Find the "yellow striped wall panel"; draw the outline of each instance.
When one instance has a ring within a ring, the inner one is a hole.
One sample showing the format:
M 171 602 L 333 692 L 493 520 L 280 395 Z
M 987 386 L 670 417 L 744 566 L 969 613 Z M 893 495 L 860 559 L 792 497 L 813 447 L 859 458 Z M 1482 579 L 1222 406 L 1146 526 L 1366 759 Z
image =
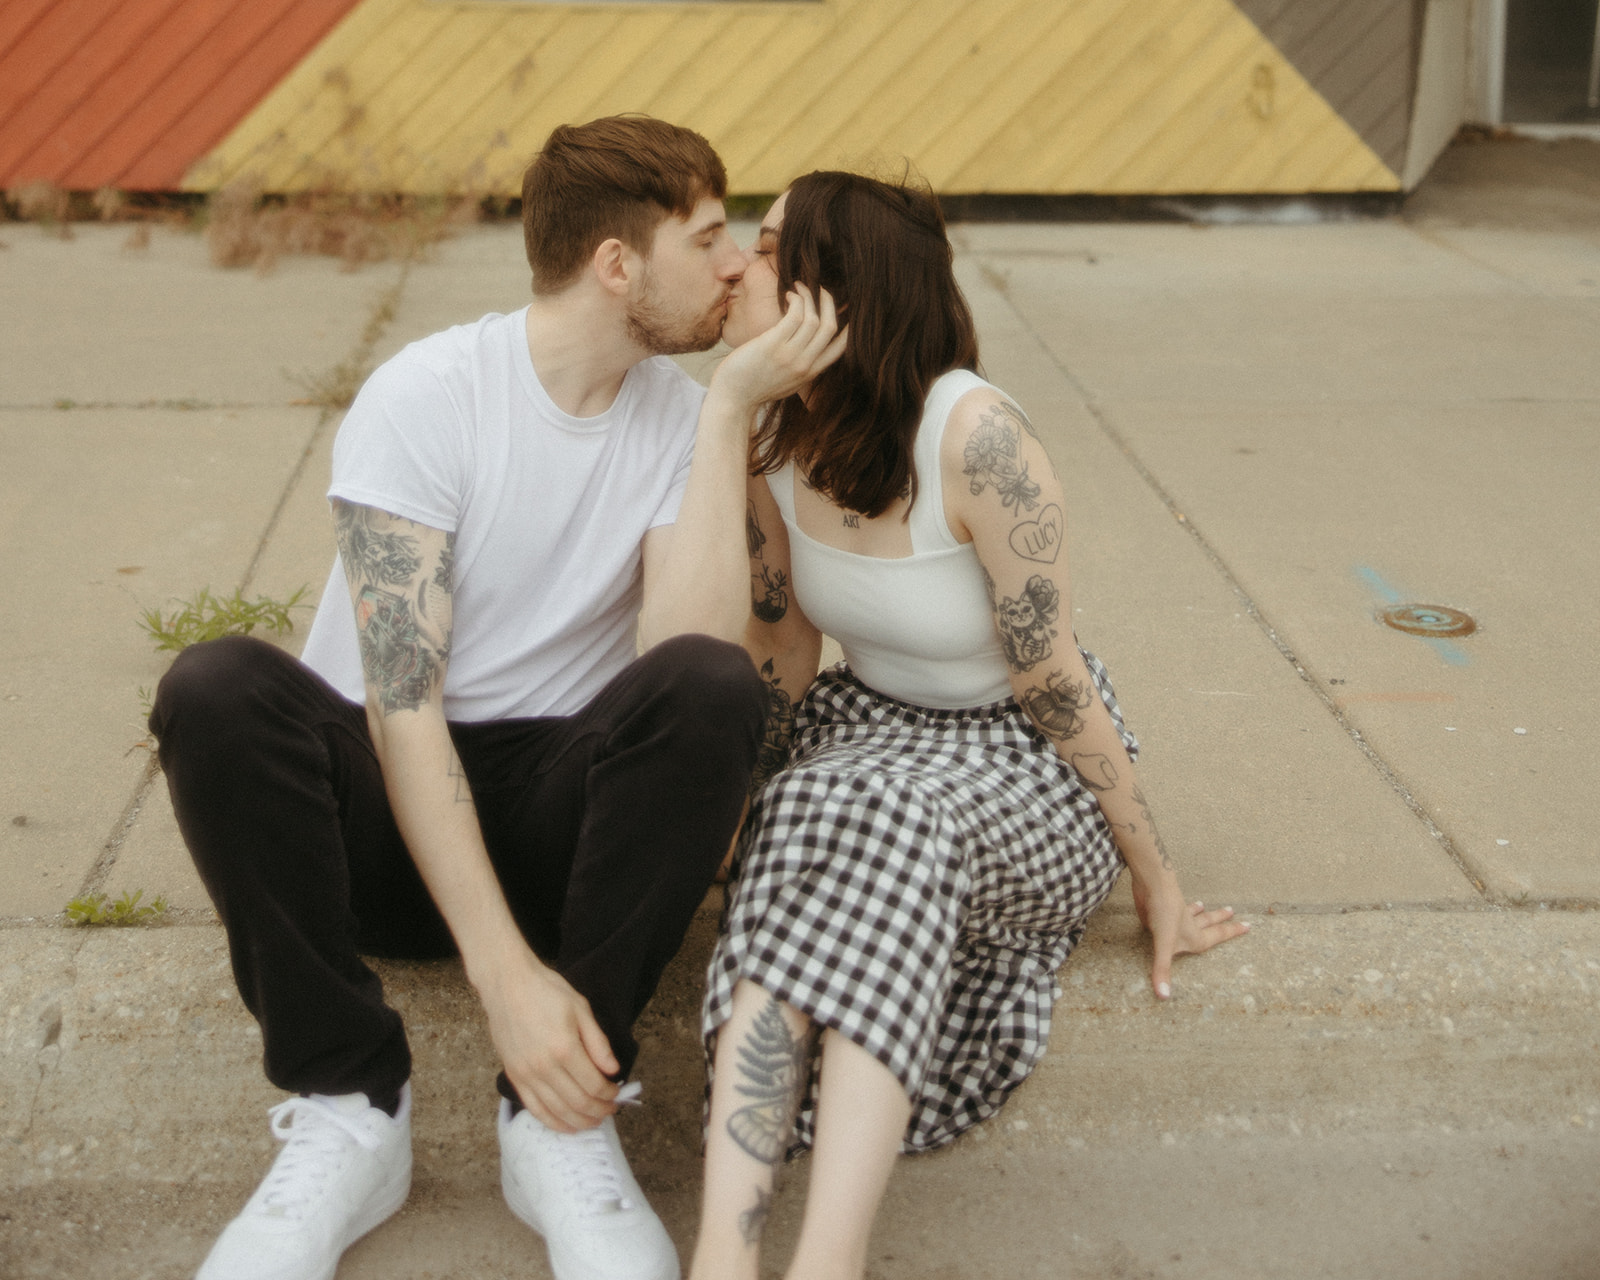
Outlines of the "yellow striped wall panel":
M 185 179 L 185 187 L 205 190 L 241 178 L 281 192 L 333 185 L 381 191 L 516 193 L 524 164 L 555 125 L 622 111 L 644 111 L 696 128 L 719 149 L 736 193 L 777 192 L 797 173 L 819 167 L 895 167 L 906 158 L 943 193 L 1176 194 L 1399 190 L 1397 174 L 1233 0 L 792 0 L 776 3 L 539 3 L 514 0 L 363 0 Z M 1351 0 L 1298 0 L 1330 8 Z

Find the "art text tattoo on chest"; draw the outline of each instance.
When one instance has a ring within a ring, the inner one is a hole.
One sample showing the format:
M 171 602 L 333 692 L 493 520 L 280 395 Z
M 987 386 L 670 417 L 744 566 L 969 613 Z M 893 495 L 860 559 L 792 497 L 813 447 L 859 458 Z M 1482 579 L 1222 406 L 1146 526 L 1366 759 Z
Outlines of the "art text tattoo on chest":
M 1019 433 L 1017 423 L 1025 420 L 1007 405 L 994 404 L 984 413 L 969 437 L 963 453 L 963 474 L 968 477 L 970 492 L 976 496 L 992 486 L 1000 497 L 1003 506 L 1018 513 L 1034 511 L 1042 488 L 1029 477 L 1027 462 L 1019 462 Z

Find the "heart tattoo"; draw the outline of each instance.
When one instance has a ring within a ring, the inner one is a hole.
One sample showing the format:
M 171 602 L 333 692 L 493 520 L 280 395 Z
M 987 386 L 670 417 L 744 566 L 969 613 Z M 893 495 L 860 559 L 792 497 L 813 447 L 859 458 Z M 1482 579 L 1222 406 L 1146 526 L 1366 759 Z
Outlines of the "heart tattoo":
M 1045 507 L 1037 520 L 1023 522 L 1015 526 L 1008 537 L 1012 550 L 1021 557 L 1042 564 L 1052 564 L 1056 561 L 1063 538 L 1064 517 L 1060 506 L 1052 503 Z

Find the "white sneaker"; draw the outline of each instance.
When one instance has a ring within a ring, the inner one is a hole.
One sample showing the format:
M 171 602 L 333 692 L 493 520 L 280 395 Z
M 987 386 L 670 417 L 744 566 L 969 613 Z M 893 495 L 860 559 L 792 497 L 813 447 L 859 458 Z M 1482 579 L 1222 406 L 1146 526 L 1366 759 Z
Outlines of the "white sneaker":
M 286 1144 L 253 1196 L 220 1236 L 198 1272 L 195 1280 L 332 1280 L 344 1249 L 396 1212 L 406 1200 L 411 1180 L 410 1085 L 405 1085 L 396 1117 L 369 1105 L 365 1094 L 295 1097 L 271 1109 L 273 1135 Z
M 498 1117 L 503 1191 L 508 1206 L 517 1217 L 545 1237 L 555 1280 L 679 1280 L 680 1270 L 676 1250 L 631 1173 L 610 1116 L 598 1127 L 573 1134 L 556 1133 L 523 1109 L 512 1118 L 510 1103 L 502 1098 Z M 625 1086 L 630 1101 L 637 1093 L 636 1085 Z

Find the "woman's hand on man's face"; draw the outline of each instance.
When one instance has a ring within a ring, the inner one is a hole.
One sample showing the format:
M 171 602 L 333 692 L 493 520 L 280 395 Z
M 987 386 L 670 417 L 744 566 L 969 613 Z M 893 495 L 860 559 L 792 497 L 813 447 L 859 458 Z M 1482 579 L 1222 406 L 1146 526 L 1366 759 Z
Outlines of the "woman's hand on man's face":
M 849 328 L 839 328 L 835 303 L 826 289 L 821 289 L 816 299 L 804 284 L 797 283 L 786 297 L 784 316 L 771 328 L 737 348 L 722 363 L 713 377 L 711 391 L 732 397 L 751 408 L 783 398 L 805 387 L 844 352 Z

